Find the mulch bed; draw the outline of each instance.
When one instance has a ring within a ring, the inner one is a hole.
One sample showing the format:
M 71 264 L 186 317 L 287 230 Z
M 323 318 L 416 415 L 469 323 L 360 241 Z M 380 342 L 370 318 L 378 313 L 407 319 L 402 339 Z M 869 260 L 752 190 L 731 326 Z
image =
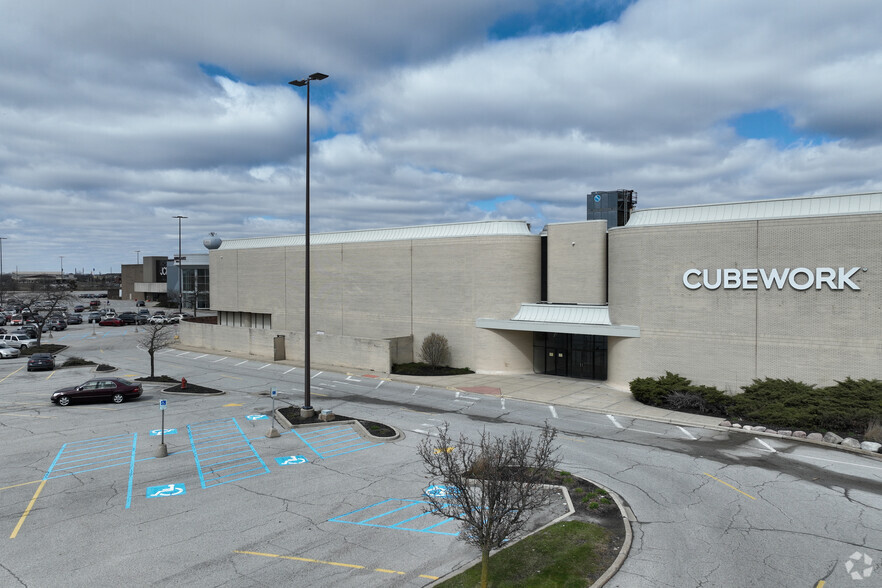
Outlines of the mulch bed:
M 394 437 L 398 434 L 393 428 L 381 423 L 335 414 L 335 421 L 349 420 L 356 420 L 372 435 L 376 437 Z M 326 422 L 319 419 L 319 412 L 315 412 L 311 417 L 301 417 L 300 408 L 291 406 L 283 408 L 278 411 L 281 414 L 294 426 L 298 425 L 319 423 L 324 424 L 332 424 L 334 421 Z

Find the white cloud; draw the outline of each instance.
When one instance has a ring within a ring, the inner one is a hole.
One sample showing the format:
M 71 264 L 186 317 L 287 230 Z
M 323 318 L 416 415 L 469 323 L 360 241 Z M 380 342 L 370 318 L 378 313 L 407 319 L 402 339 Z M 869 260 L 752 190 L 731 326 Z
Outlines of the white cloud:
M 834 4 L 817 0 L 695 2 L 683 0 L 641 0 L 628 7 L 618 21 L 571 33 L 543 34 L 539 25 L 527 36 L 491 42 L 486 32 L 500 17 L 533 11 L 539 0 L 455 0 L 441 4 L 388 0 L 370 3 L 332 0 L 321 5 L 264 0 L 258 3 L 160 2 L 110 5 L 100 1 L 26 3 L 0 0 L 7 28 L 0 40 L 0 77 L 0 234 L 8 267 L 53 269 L 59 254 L 72 266 L 106 268 L 135 260 L 128 250 L 160 255 L 177 250 L 177 214 L 184 214 L 184 249 L 202 251 L 201 239 L 211 230 L 229 238 L 302 231 L 306 92 L 285 82 L 318 70 L 332 76 L 312 87 L 312 225 L 314 232 L 509 217 L 540 223 L 584 218 L 585 194 L 596 189 L 634 188 L 643 207 L 882 189 L 877 167 L 882 148 L 882 85 L 875 80 L 882 60 L 882 7 L 874 0 Z M 742 139 L 725 122 L 740 114 L 775 108 L 792 116 L 797 132 L 830 137 L 828 143 L 798 143 L 782 151 L 773 140 Z M 491 213 L 473 204 L 504 197 Z

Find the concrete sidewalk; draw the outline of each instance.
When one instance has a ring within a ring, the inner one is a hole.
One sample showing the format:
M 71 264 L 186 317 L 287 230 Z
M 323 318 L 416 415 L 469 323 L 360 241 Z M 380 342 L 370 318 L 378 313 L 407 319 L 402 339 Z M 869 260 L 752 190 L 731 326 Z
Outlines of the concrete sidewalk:
M 673 411 L 645 405 L 634 399 L 630 392 L 626 392 L 607 386 L 600 382 L 537 374 L 513 375 L 493 375 L 471 374 L 451 376 L 426 377 L 390 374 L 382 376 L 388 380 L 459 390 L 464 392 L 490 395 L 529 401 L 556 406 L 566 406 L 598 413 L 639 418 L 685 426 L 718 427 L 722 418 Z

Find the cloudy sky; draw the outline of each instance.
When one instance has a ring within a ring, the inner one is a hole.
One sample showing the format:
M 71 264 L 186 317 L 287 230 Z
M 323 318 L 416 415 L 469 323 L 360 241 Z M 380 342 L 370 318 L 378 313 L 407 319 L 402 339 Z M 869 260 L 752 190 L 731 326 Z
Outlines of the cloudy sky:
M 281 0 L 119 0 L 0 0 L 0 225 L 4 270 L 116 271 L 143 255 L 174 255 L 178 248 L 178 215 L 183 215 L 183 251 L 204 252 L 202 241 L 211 230 L 226 238 L 303 233 L 307 90 L 286 83 L 319 71 L 331 77 L 311 85 L 311 231 L 320 232 L 506 218 L 528 220 L 536 231 L 548 222 L 583 220 L 588 191 L 624 188 L 637 190 L 639 208 L 819 194 L 859 193 L 882 190 L 882 4 L 877 0 L 582 0 L 324 0 L 320 2 Z

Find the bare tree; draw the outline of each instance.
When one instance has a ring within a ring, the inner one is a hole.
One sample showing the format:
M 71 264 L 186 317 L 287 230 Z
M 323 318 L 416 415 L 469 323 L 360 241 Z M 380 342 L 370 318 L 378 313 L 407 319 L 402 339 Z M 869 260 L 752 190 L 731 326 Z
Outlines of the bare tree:
M 448 364 L 450 355 L 448 342 L 445 336 L 436 333 L 432 333 L 425 337 L 421 346 L 420 357 L 422 361 L 432 367 L 433 370 L 438 367 L 444 366 Z
M 149 324 L 144 326 L 144 334 L 140 336 L 137 341 L 139 345 L 144 346 L 150 357 L 150 378 L 155 377 L 155 353 L 170 346 L 174 342 L 176 335 L 176 331 L 173 324 L 167 323 L 162 324 Z
M 31 312 L 30 319 L 37 329 L 37 346 L 41 344 L 43 326 L 55 312 L 60 312 L 66 305 L 74 300 L 69 282 L 59 283 L 50 278 L 45 278 L 29 283 L 29 290 L 18 294 L 23 309 L 27 309 Z
M 493 437 L 484 430 L 476 443 L 462 435 L 456 441 L 449 435 L 449 423 L 441 427 L 438 438 L 428 438 L 419 443 L 418 452 L 429 475 L 443 485 L 443 492 L 427 492 L 426 498 L 430 505 L 426 510 L 460 521 L 464 527 L 458 538 L 481 549 L 482 558 L 481 586 L 486 588 L 489 576 L 489 561 L 490 551 L 499 547 L 522 531 L 531 514 L 548 500 L 551 491 L 544 484 L 548 474 L 557 467 L 555 439 L 557 431 L 546 423 L 537 440 L 525 433 L 516 431 L 509 436 Z

